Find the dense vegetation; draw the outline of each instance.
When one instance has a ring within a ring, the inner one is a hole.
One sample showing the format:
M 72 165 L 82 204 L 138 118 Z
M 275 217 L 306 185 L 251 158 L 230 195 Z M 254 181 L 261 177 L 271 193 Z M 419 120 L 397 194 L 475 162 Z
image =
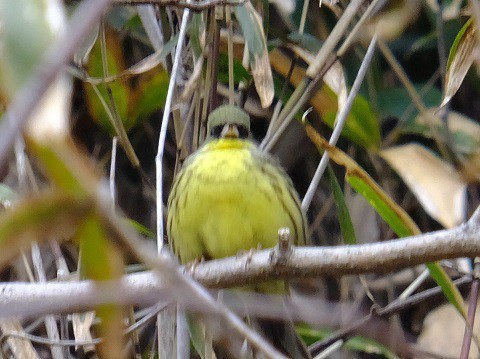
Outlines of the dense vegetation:
M 477 26 L 480 16 L 478 1 L 325 1 L 321 2 L 265 1 L 153 1 L 95 1 L 3 0 L 0 4 L 0 88 L 3 117 L 0 126 L 0 200 L 4 208 L 0 216 L 0 261 L 3 285 L 0 291 L 1 347 L 6 357 L 83 357 L 95 352 L 104 358 L 172 356 L 175 351 L 186 354 L 191 346 L 181 337 L 183 320 L 179 320 L 178 341 L 167 331 L 172 309 L 163 310 L 166 303 L 180 299 L 183 309 L 192 310 L 217 339 L 241 343 L 245 337 L 254 348 L 266 350 L 229 310 L 284 318 L 280 298 L 245 298 L 242 305 L 226 291 L 221 301 L 209 296 L 166 254 L 156 256 L 160 247 L 168 243 L 163 226 L 169 189 L 184 159 L 203 144 L 207 114 L 223 103 L 237 104 L 251 114 L 254 137 L 262 148 L 276 156 L 291 177 L 303 201 L 309 224 L 311 250 L 294 250 L 275 265 L 263 258 L 261 251 L 233 259 L 226 265 L 199 263 L 189 269 L 194 278 L 211 287 L 239 285 L 267 277 L 311 277 L 307 298 L 289 304 L 289 316 L 302 322 L 297 328 L 314 355 L 322 352 L 349 357 L 468 357 L 469 344 L 477 357 L 479 351 L 477 334 L 465 328 L 478 322 L 472 318 L 478 297 L 478 269 L 480 212 L 464 225 L 479 205 L 480 153 L 479 51 Z M 209 357 L 208 340 L 195 333 L 191 353 L 202 346 L 200 357 Z M 98 281 L 95 287 L 82 287 L 87 279 Z M 17 283 L 9 287 L 7 282 L 31 282 L 26 287 Z M 114 282 L 126 274 L 126 283 Z M 420 236 L 396 242 L 391 239 Z

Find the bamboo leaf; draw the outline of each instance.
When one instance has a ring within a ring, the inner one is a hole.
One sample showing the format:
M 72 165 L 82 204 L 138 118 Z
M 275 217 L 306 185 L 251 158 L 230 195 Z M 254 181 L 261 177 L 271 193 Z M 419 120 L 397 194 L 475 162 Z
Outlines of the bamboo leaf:
M 464 215 L 466 203 L 466 192 L 467 186 L 458 171 L 451 165 L 437 156 L 432 152 L 426 148 L 416 143 L 412 143 L 404 145 L 392 147 L 382 151 L 381 155 L 387 162 L 400 176 L 419 201 L 426 212 L 445 227 L 450 228 L 460 224 L 464 219 Z
M 342 131 L 343 136 L 365 148 L 370 149 L 375 149 L 379 147 L 381 142 L 379 121 L 373 113 L 369 104 L 364 98 L 358 95 L 355 100 L 344 127 Z M 324 77 L 325 83 L 314 95 L 310 101 L 316 112 L 321 115 L 322 120 L 331 128 L 333 128 L 336 115 L 338 110 L 346 99 L 346 86 L 342 66 L 337 61 L 331 68 Z M 273 69 L 286 77 L 289 72 L 291 60 L 279 50 L 275 48 L 270 55 L 270 59 Z M 296 65 L 290 77 L 290 82 L 295 86 L 299 85 L 305 76 L 305 70 L 299 66 Z M 300 51 L 292 49 L 308 63 L 313 60 L 313 55 L 309 54 L 305 51 Z
M 81 255 L 81 277 L 98 281 L 106 281 L 114 285 L 114 281 L 120 280 L 124 272 L 122 257 L 118 249 L 109 240 L 103 227 L 101 220 L 92 212 L 80 225 L 77 235 L 77 239 L 80 244 Z M 97 316 L 100 320 L 99 329 L 99 333 L 104 340 L 99 346 L 100 353 L 102 358 L 123 358 L 124 342 L 123 334 L 124 328 L 123 319 L 124 315 L 122 307 L 116 304 L 107 304 L 99 305 L 96 309 Z
M 356 244 L 356 237 L 355 232 L 348 208 L 346 204 L 344 195 L 333 170 L 329 164 L 327 168 L 328 172 L 328 176 L 330 184 L 330 187 L 334 196 L 338 212 L 340 227 L 343 239 L 346 244 Z
M 306 124 L 306 130 L 307 134 L 314 144 L 322 151 L 328 151 L 331 159 L 338 164 L 346 168 L 346 176 L 347 180 L 355 190 L 363 196 L 377 212 L 389 225 L 392 230 L 400 237 L 411 236 L 416 235 L 421 233 L 418 227 L 415 223 L 405 211 L 389 197 L 387 193 L 349 156 L 336 147 L 332 146 L 321 136 L 315 131 L 311 125 Z M 442 289 L 445 296 L 457 309 L 462 316 L 466 318 L 465 306 L 461 295 L 458 289 L 438 263 L 425 263 L 432 277 Z
M 477 38 L 475 34 L 476 29 L 475 28 L 472 19 L 469 19 L 458 33 L 450 50 L 449 56 L 447 64 L 447 69 L 445 81 L 445 94 L 440 107 L 444 106 L 455 95 L 477 55 L 478 45 Z
M 235 7 L 235 15 L 241 26 L 249 52 L 249 62 L 251 67 L 256 89 L 263 107 L 269 107 L 273 100 L 274 92 L 273 79 L 266 42 L 265 34 L 263 30 L 262 21 L 260 17 L 250 2 L 246 2 L 245 4 Z
M 68 239 L 74 232 L 78 224 L 85 216 L 87 211 L 91 209 L 91 205 L 89 201 L 80 201 L 71 196 L 61 192 L 50 192 L 38 197 L 20 201 L 13 207 L 0 215 L 0 269 L 2 269 L 24 249 L 29 248 L 30 244 L 36 241 L 43 241 L 53 237 L 60 239 Z

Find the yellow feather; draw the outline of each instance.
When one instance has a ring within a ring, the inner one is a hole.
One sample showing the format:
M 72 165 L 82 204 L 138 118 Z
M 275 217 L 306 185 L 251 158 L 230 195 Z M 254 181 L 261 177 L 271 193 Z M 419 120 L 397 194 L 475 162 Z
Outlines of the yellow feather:
M 304 245 L 306 236 L 306 223 L 297 194 L 289 178 L 280 166 L 267 154 L 261 152 L 256 145 L 247 139 L 249 131 L 249 117 L 243 110 L 230 106 L 224 106 L 217 109 L 210 115 L 207 127 L 209 137 L 201 149 L 188 158 L 174 182 L 168 202 L 167 234 L 172 248 L 183 264 L 203 258 L 207 259 L 216 259 L 236 255 L 240 252 L 260 247 L 267 248 L 275 246 L 278 242 L 278 230 L 283 227 L 290 228 L 292 244 Z M 253 318 L 252 322 L 257 323 L 259 330 L 266 330 L 265 334 L 276 347 L 290 357 L 301 358 L 311 358 L 304 345 L 296 333 L 292 324 L 288 321 L 284 323 L 263 321 Z M 270 281 L 242 287 L 241 288 L 265 293 L 288 293 L 288 288 L 284 281 Z
M 305 240 L 305 224 L 298 198 L 286 174 L 279 167 L 263 154 L 250 141 L 237 139 L 220 139 L 209 142 L 187 161 L 183 169 L 178 176 L 169 199 L 168 236 L 182 264 L 203 257 L 207 259 L 219 258 L 236 255 L 240 251 L 259 247 L 266 248 L 275 246 L 278 240 L 277 231 L 282 227 L 290 227 L 292 239 L 296 244 L 303 244 Z

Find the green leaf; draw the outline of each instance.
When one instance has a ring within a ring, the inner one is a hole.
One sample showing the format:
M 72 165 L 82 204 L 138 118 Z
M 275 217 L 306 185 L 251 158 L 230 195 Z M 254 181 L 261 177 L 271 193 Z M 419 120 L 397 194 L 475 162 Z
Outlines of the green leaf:
M 124 272 L 121 257 L 108 238 L 100 219 L 95 214 L 91 214 L 84 219 L 77 233 L 77 239 L 80 245 L 80 249 L 82 253 L 81 260 L 81 272 L 83 278 L 102 281 L 108 281 L 121 278 Z
M 132 121 L 135 124 L 147 119 L 156 111 L 164 107 L 166 99 L 169 80 L 168 74 L 164 71 L 159 71 L 151 78 L 141 84 L 135 92 L 140 95 L 131 115 Z
M 455 39 L 450 49 L 449 56 L 447 62 L 447 69 L 449 69 L 458 51 L 458 49 L 465 36 L 465 35 L 470 29 L 473 25 L 473 21 L 470 17 L 460 30 L 455 38 Z
M 323 43 L 323 41 L 322 41 L 316 37 L 307 33 L 291 32 L 293 33 L 288 34 L 288 39 L 298 45 L 302 48 L 307 50 L 313 54 L 316 54 L 320 49 Z
M 357 95 L 354 102 L 344 127 L 342 131 L 342 135 L 356 143 L 368 149 L 372 148 L 376 149 L 380 147 L 381 140 L 379 122 L 375 115 L 374 115 L 368 102 L 362 96 Z M 332 129 L 337 113 L 336 108 L 334 111 L 329 111 L 324 114 L 323 119 Z M 333 96 L 337 97 L 334 93 Z
M 205 39 L 205 24 L 202 13 L 194 13 L 191 20 L 190 27 L 189 31 L 190 39 L 194 53 L 197 58 L 202 55 Z
M 85 216 L 87 211 L 91 210 L 91 205 L 89 201 L 80 201 L 64 193 L 58 192 L 50 192 L 38 197 L 20 201 L 12 208 L 3 212 L 0 216 L 0 269 L 2 269 L 23 250 L 27 248 L 35 241 L 44 241 L 52 238 L 68 238 L 68 236 L 73 234 L 78 224 Z
M 146 227 L 138 222 L 132 219 L 126 217 L 125 222 L 133 228 L 139 233 L 147 237 L 151 238 L 155 238 L 155 233 L 154 233 Z
M 393 117 L 408 121 L 410 121 L 419 113 L 415 106 L 411 104 L 412 100 L 406 89 L 402 86 L 383 89 L 377 93 L 377 100 L 379 116 L 382 118 Z M 427 107 L 436 107 L 440 105 L 442 94 L 436 87 L 430 87 L 428 91 L 424 91 L 425 84 L 418 84 L 413 86 Z
M 0 3 L 0 22 L 1 26 L 0 49 L 0 87 L 6 98 L 12 98 L 15 93 L 19 90 L 26 80 L 33 72 L 38 62 L 54 38 L 55 33 L 46 13 L 48 7 L 53 5 L 46 5 L 44 1 L 32 0 L 2 0 Z
M 234 83 L 237 84 L 241 81 L 250 81 L 252 77 L 250 73 L 245 69 L 240 61 L 234 58 L 233 63 Z M 218 77 L 219 81 L 228 84 L 228 55 L 223 53 L 219 55 L 219 67 L 218 72 L 219 70 Z
M 347 173 L 347 180 L 353 188 L 365 198 L 368 202 L 387 223 L 394 232 L 400 237 L 410 236 L 419 233 L 415 233 L 406 222 L 408 217 L 408 222 L 413 222 L 408 216 L 402 208 L 397 205 L 377 184 L 373 185 L 365 178 L 366 173 L 361 175 L 357 173 Z
M 394 352 L 390 350 L 385 346 L 374 340 L 358 336 L 354 336 L 345 342 L 344 346 L 348 349 L 374 355 L 381 356 L 387 359 L 397 359 L 399 358 Z M 305 341 L 309 345 L 319 341 L 331 335 L 333 332 L 327 330 L 313 329 L 303 326 L 297 327 L 297 331 Z
M 127 82 L 116 81 L 109 84 L 110 89 L 120 118 L 126 130 L 130 129 L 134 124 L 133 119 L 128 116 L 129 102 L 131 98 L 131 92 Z M 112 134 L 116 134 L 110 118 L 96 92 L 90 84 L 85 84 L 86 95 L 89 112 L 98 123 Z M 108 71 L 109 74 L 116 74 L 122 71 L 125 67 L 123 63 L 121 47 L 113 36 L 107 36 L 107 42 L 106 51 Z M 101 47 L 98 41 L 91 50 L 87 69 L 90 76 L 97 77 L 103 77 L 104 72 L 103 67 L 101 51 Z M 109 104 L 107 89 L 105 85 L 102 84 L 97 86 L 99 94 L 103 99 L 105 103 Z
M 77 239 L 80 244 L 81 257 L 80 270 L 81 277 L 98 281 L 110 281 L 119 280 L 124 273 L 123 262 L 120 252 L 109 240 L 101 221 L 95 213 L 92 213 L 86 217 L 79 227 L 77 234 Z M 99 329 L 100 336 L 104 338 L 100 348 L 101 356 L 107 358 L 118 358 L 123 357 L 124 340 L 123 335 L 124 328 L 123 321 L 123 310 L 120 305 L 107 303 L 97 306 L 96 313 L 100 320 Z
M 340 226 L 341 231 L 343 239 L 345 244 L 356 244 L 356 238 L 354 229 L 352 221 L 348 210 L 342 190 L 338 182 L 332 167 L 328 164 L 327 168 L 330 185 L 335 201 L 337 207 Z
M 32 151 L 37 157 L 43 166 L 47 174 L 54 184 L 72 196 L 79 198 L 85 198 L 90 193 L 94 193 L 98 181 L 92 168 L 88 167 L 89 165 L 76 150 L 71 142 L 56 142 L 54 146 L 43 145 L 27 139 L 27 144 Z M 84 186 L 88 184 L 90 188 Z
M 464 308 L 465 308 L 463 298 L 460 293 L 458 289 L 452 282 L 451 278 L 447 274 L 443 268 L 436 262 L 431 263 L 426 263 L 430 275 L 435 281 L 442 289 L 442 291 L 449 302 L 454 305 L 457 310 L 466 320 L 467 314 Z
M 205 326 L 202 321 L 197 318 L 196 319 L 194 314 L 190 314 L 192 315 L 187 315 L 187 319 L 190 338 L 192 345 L 196 352 L 200 357 L 202 359 L 206 359 L 205 354 L 207 350 L 207 346 L 210 345 L 211 347 L 211 343 L 207 343 L 206 339 L 205 330 Z

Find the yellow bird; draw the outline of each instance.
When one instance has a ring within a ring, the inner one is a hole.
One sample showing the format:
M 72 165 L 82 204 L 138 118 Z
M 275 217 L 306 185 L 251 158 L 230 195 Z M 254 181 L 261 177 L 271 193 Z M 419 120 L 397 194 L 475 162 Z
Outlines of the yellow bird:
M 208 118 L 207 127 L 208 136 L 203 146 L 186 160 L 182 169 L 178 174 L 171 190 L 168 202 L 167 234 L 172 248 L 182 263 L 203 259 L 208 260 L 237 255 L 239 252 L 257 248 L 272 248 L 278 243 L 278 230 L 282 227 L 289 227 L 293 244 L 304 245 L 306 238 L 306 222 L 298 195 L 286 173 L 271 156 L 261 151 L 251 139 L 249 115 L 238 107 L 224 105 L 213 111 Z M 273 329 L 284 338 L 268 338 L 282 351 L 291 357 L 300 358 L 309 357 L 303 343 L 294 332 L 294 328 L 290 324 L 291 328 Z M 245 287 L 263 293 L 288 293 L 284 281 L 272 281 Z M 289 338 L 294 340 L 283 340 Z

